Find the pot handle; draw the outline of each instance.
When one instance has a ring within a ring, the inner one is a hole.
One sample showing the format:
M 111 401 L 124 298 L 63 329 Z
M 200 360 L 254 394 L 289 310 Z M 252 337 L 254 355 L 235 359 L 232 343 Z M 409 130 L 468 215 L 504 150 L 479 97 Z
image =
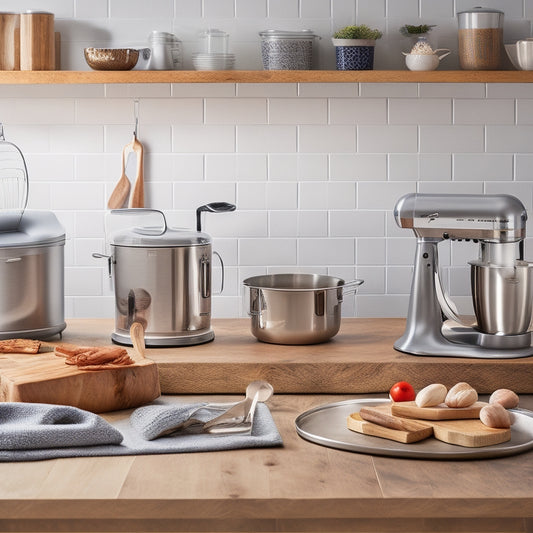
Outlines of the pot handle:
M 341 286 L 338 287 L 343 289 L 343 295 L 346 294 L 351 294 L 356 292 L 358 287 L 365 282 L 364 281 L 364 280 L 359 279 L 355 279 L 355 280 L 350 281 Z
M 224 290 L 225 276 L 224 262 L 221 256 L 217 251 L 213 251 L 213 255 L 217 256 L 220 262 L 221 268 L 221 282 L 220 289 L 219 291 L 214 293 L 215 294 L 222 294 L 223 290 Z
M 92 257 L 98 259 L 103 258 L 107 259 L 108 265 L 108 275 L 110 279 L 112 276 L 112 256 L 104 254 L 98 253 L 94 253 L 93 252 Z
M 166 232 L 168 228 L 166 218 L 163 212 L 160 210 L 149 208 L 129 208 L 125 209 L 114 209 L 110 211 L 111 214 L 124 215 L 140 215 L 156 213 L 162 216 L 162 222 L 161 231 L 150 228 L 135 228 L 134 231 L 139 234 L 146 235 L 150 235 L 157 236 L 162 235 Z

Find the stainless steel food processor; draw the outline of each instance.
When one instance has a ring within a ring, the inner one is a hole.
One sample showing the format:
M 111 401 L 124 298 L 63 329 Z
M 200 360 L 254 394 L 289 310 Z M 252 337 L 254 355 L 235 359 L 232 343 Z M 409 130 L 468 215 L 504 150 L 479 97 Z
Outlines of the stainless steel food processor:
M 509 195 L 491 195 L 407 194 L 397 201 L 393 215 L 399 227 L 412 229 L 417 237 L 417 244 L 406 328 L 404 334 L 394 345 L 395 350 L 415 355 L 502 359 L 533 356 L 532 338 L 530 329 L 533 295 L 533 266 L 523 259 L 527 215 L 524 205 L 516 198 Z M 438 244 L 446 240 L 479 242 L 479 259 L 470 261 L 472 294 L 475 318 L 471 324 L 465 324 L 463 317 L 459 317 L 441 282 L 438 263 Z

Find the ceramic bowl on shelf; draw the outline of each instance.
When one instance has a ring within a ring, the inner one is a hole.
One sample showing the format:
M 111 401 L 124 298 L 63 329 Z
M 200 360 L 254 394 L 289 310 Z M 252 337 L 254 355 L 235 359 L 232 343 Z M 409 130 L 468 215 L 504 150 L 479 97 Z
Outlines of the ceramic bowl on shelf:
M 131 70 L 137 63 L 139 56 L 139 50 L 130 48 L 94 48 L 90 47 L 84 49 L 84 53 L 87 64 L 94 70 Z

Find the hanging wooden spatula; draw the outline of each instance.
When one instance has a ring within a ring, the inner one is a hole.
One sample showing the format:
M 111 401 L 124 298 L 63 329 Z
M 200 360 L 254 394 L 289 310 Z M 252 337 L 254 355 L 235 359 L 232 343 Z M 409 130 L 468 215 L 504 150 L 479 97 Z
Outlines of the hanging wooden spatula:
M 122 155 L 121 176 L 108 201 L 108 209 L 118 209 L 122 208 L 128 199 L 131 187 L 131 183 L 126 174 L 126 162 L 129 145 L 126 145 L 123 150 Z
M 144 182 L 143 159 L 143 146 L 135 135 L 131 144 L 131 148 L 136 155 L 136 176 L 132 193 L 129 202 L 129 208 L 144 208 Z

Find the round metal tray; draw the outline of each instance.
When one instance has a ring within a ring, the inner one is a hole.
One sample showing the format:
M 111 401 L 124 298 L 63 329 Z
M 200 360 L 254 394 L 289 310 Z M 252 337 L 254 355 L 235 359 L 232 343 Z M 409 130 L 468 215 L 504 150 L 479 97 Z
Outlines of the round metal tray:
M 382 438 L 360 434 L 347 428 L 347 418 L 351 413 L 358 412 L 362 406 L 374 406 L 389 402 L 387 399 L 354 399 L 320 406 L 300 414 L 295 421 L 297 433 L 303 438 L 320 445 L 355 452 L 387 456 L 423 459 L 468 459 L 491 458 L 514 455 L 533 449 L 533 411 L 522 409 L 512 409 L 515 420 L 512 426 L 511 440 L 500 444 L 479 448 L 467 448 L 442 442 L 434 438 L 429 438 L 415 443 L 405 444 Z

